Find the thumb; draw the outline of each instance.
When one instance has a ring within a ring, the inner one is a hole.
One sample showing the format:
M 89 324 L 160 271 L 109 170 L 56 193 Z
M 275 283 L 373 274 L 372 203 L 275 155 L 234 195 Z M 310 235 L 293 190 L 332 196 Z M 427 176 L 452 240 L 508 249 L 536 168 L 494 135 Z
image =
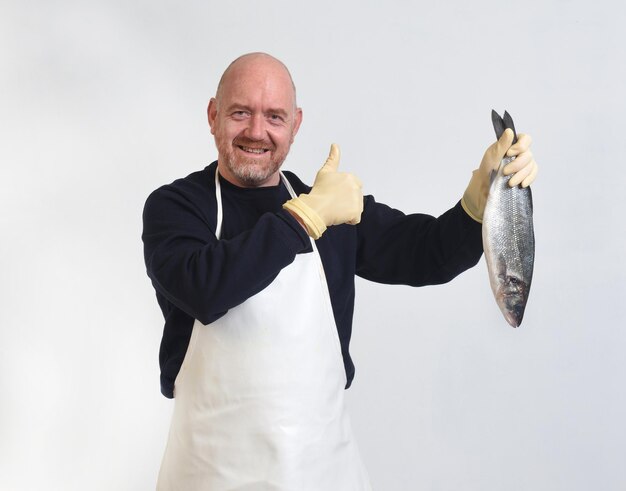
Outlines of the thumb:
M 340 150 L 337 144 L 333 143 L 331 146 L 328 158 L 327 159 L 321 170 L 326 171 L 331 171 L 336 172 L 338 169 L 340 158 Z
M 514 136 L 514 132 L 508 127 L 501 136 L 496 145 L 497 154 L 500 159 L 504 157 L 506 153 L 511 146 L 513 142 Z

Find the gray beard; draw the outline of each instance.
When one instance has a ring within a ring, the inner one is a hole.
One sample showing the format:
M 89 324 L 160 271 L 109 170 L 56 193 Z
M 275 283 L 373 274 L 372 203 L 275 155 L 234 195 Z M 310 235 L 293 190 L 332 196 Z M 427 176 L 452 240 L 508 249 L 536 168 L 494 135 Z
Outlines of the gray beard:
M 247 186 L 254 187 L 261 185 L 265 182 L 280 169 L 284 158 L 277 162 L 271 159 L 269 166 L 260 167 L 256 164 L 256 160 L 252 159 L 248 160 L 244 158 L 235 159 L 232 154 L 228 154 L 225 163 L 230 172 L 239 180 Z

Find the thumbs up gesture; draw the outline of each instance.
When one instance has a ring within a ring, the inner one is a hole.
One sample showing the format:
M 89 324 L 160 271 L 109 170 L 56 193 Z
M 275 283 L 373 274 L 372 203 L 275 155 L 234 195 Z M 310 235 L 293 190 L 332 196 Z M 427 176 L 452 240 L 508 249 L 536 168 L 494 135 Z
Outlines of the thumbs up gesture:
M 363 202 L 362 185 L 358 178 L 351 174 L 338 171 L 340 153 L 338 145 L 332 143 L 328 159 L 317 174 L 310 193 L 304 193 L 286 203 L 282 206 L 298 218 L 305 226 L 309 235 L 314 239 L 319 239 L 328 226 L 342 224 L 358 224 L 363 210 Z

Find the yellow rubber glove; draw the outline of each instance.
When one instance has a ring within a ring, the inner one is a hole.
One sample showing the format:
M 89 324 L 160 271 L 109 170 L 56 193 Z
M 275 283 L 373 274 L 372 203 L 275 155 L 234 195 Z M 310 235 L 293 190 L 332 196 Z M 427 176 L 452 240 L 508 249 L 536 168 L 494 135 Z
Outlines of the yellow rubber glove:
M 497 171 L 501 161 L 505 157 L 515 156 L 515 159 L 506 166 L 503 171 L 505 175 L 514 174 L 508 182 L 509 186 L 514 187 L 521 183 L 522 187 L 528 187 L 535 179 L 538 171 L 538 167 L 530 150 L 532 139 L 528 134 L 518 134 L 518 140 L 515 145 L 511 146 L 514 135 L 512 129 L 506 129 L 498 141 L 489 146 L 485 153 L 478 169 L 473 171 L 472 177 L 462 198 L 461 203 L 465 211 L 475 220 L 481 224 L 490 186 L 492 171 Z
M 343 224 L 358 224 L 363 210 L 363 202 L 362 185 L 358 178 L 351 174 L 337 171 L 339 165 L 340 153 L 338 145 L 332 143 L 328 159 L 317 174 L 310 193 L 304 193 L 286 202 L 283 207 L 298 219 L 305 227 L 309 236 L 316 240 L 322 235 L 328 226 Z

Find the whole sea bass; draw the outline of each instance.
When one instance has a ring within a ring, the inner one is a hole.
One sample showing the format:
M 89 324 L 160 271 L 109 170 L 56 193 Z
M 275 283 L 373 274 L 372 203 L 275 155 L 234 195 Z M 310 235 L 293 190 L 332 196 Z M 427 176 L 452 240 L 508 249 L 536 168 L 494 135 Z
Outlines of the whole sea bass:
M 522 321 L 530 289 L 533 272 L 535 244 L 532 215 L 533 211 L 532 196 L 530 187 L 524 188 L 517 186 L 512 188 L 507 185 L 511 176 L 503 176 L 503 167 L 516 157 L 503 157 L 497 172 L 492 172 L 492 179 L 483 218 L 482 232 L 483 244 L 491 288 L 497 303 L 507 322 L 514 327 L 518 327 Z M 503 119 L 493 110 L 492 119 L 498 140 L 506 128 L 510 128 L 515 132 L 511 116 L 505 111 Z M 514 143 L 518 140 L 515 135 Z

